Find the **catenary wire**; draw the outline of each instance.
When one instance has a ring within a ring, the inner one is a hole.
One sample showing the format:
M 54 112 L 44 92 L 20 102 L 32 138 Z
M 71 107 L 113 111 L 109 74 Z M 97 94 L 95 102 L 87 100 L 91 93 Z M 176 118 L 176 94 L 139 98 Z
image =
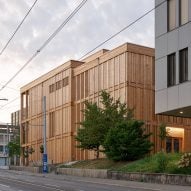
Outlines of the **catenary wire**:
M 142 19 L 150 13 L 160 6 L 164 3 L 166 2 L 166 0 L 160 3 L 150 10 L 145 13 L 141 16 L 126 26 L 116 33 L 111 36 L 107 39 L 99 44 L 94 48 L 86 53 L 81 57 L 78 59 L 81 60 L 88 55 L 94 51 L 98 48 L 100 47 L 115 37 L 121 33 L 129 28 L 136 23 Z
M 98 48 L 104 44 L 118 35 L 122 32 L 130 27 L 146 16 L 150 13 L 156 9 L 164 3 L 166 2 L 166 0 L 160 3 L 150 10 L 145 13 L 134 21 L 126 26 L 116 33 L 101 43 L 91 50 L 89 51 L 80 58 L 78 59 L 81 60 L 86 56 Z M 9 79 L 8 83 L 5 84 L 4 87 L 1 88 L 0 91 L 5 88 L 7 84 L 11 82 L 10 81 Z M 25 66 L 21 68 L 23 70 Z M 17 76 L 15 75 L 13 79 L 11 81 Z M 37 51 L 35 54 L 36 54 L 39 52 Z M 44 48 L 42 45 L 41 48 Z M 18 73 L 21 71 L 16 72 Z M 26 64 L 28 64 L 27 62 Z
M 16 29 L 11 36 L 5 45 L 2 49 L 0 53 L 1 56 L 5 50 L 15 35 L 25 20 L 33 8 L 37 2 L 39 0 L 35 0 L 34 2 L 24 17 L 20 23 L 17 27 Z
M 42 51 L 49 43 L 62 29 L 73 17 L 85 4 L 87 1 L 88 0 L 83 0 L 72 12 L 64 21 L 49 37 L 42 45 L 30 58 L 14 75 L 1 87 L 0 91 L 2 91 L 9 83 L 15 79 L 15 78 L 29 63 Z

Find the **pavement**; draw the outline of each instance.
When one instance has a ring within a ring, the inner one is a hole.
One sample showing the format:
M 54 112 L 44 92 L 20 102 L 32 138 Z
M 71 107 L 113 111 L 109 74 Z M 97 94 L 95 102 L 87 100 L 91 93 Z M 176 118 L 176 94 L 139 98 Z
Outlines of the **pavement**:
M 35 190 L 53 191 L 57 190 L 58 191 L 107 191 L 191 191 L 191 187 L 187 186 L 172 185 L 168 185 L 148 183 L 129 181 L 116 180 L 106 179 L 93 178 L 62 175 L 57 175 L 52 173 L 46 174 L 36 174 L 28 172 L 22 171 L 4 170 L 0 170 L 0 191 L 37 191 Z

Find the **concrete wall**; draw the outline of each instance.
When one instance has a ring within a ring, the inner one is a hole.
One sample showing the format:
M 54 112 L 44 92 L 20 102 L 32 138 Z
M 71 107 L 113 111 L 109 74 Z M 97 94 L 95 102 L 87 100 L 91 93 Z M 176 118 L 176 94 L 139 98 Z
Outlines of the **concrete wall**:
M 107 178 L 107 170 L 102 170 L 86 169 L 82 169 L 66 168 L 59 168 L 56 171 L 56 173 L 61 174 L 63 174 L 77 176 L 87 177 L 98 178 Z
M 138 181 L 142 182 L 159 183 L 166 184 L 185 185 L 191 185 L 191 176 L 189 175 L 183 175 L 165 174 L 145 173 L 126 173 L 111 171 L 104 170 L 84 169 L 61 168 L 60 168 L 58 168 L 56 172 L 59 174 L 71 175 L 76 176 L 90 177 L 99 178 L 105 178 L 119 180 Z

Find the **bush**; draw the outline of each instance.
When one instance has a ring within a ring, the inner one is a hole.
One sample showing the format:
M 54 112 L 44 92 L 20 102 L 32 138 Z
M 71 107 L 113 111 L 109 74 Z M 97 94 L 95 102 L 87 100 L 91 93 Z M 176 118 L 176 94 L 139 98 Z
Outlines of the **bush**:
M 157 166 L 156 170 L 157 168 L 156 172 L 162 173 L 165 172 L 165 171 L 167 168 L 169 161 L 168 155 L 166 153 L 162 152 L 161 152 L 157 154 Z
M 191 167 L 191 153 L 184 153 L 181 157 L 180 161 L 178 163 L 178 168 L 182 168 Z
M 141 121 L 134 120 L 130 120 L 128 121 L 123 121 L 117 125 L 116 126 L 115 128 L 111 128 L 106 136 L 106 138 L 104 144 L 105 151 L 104 151 L 108 158 L 113 160 L 116 161 L 130 161 L 138 159 L 143 157 L 148 153 L 149 153 L 153 144 L 147 138 L 151 135 L 149 134 L 145 134 L 143 127 L 142 129 L 143 122 Z

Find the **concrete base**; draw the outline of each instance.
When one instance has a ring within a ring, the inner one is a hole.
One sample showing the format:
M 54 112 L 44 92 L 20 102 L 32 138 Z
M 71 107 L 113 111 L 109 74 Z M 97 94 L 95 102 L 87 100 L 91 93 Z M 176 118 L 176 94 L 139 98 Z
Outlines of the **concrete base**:
M 0 169 L 9 170 L 9 166 L 0 166 Z

